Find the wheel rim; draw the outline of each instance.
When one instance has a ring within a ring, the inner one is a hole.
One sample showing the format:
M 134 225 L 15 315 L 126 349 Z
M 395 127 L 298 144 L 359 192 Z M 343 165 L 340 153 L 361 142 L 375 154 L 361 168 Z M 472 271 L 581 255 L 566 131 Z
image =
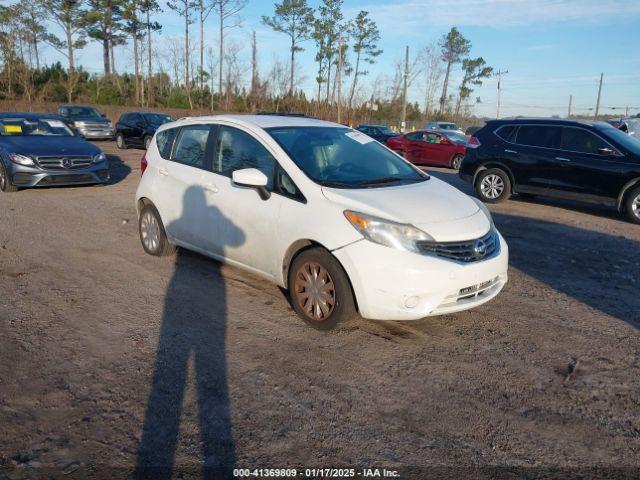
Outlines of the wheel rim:
M 480 187 L 482 194 L 487 198 L 491 199 L 495 199 L 500 197 L 504 191 L 504 182 L 502 178 L 498 175 L 494 174 L 489 174 L 482 179 Z
M 336 296 L 334 283 L 329 273 L 323 266 L 316 262 L 307 262 L 296 272 L 293 292 L 298 305 L 302 308 L 308 318 L 314 321 L 322 322 L 328 319 L 334 311 L 336 302 Z
M 150 251 L 156 251 L 160 242 L 160 226 L 156 217 L 150 212 L 145 212 L 142 217 L 140 227 L 141 239 L 145 247 Z
M 123 139 L 121 135 L 118 135 L 116 138 L 117 145 L 118 147 L 122 147 L 124 142 L 123 143 Z
M 631 206 L 633 214 L 637 217 L 640 217 L 640 194 L 638 194 L 632 202 Z
M 5 171 L 3 166 L 0 166 L 0 189 L 4 190 L 5 189 L 6 179 Z
M 453 168 L 455 169 L 459 169 L 461 164 L 462 158 L 461 156 L 455 156 L 453 162 Z

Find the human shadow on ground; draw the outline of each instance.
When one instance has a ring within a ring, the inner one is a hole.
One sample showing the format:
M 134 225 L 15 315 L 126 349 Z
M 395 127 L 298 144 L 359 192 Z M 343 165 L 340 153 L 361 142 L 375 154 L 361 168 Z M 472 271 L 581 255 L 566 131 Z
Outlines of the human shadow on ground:
M 184 397 L 187 386 L 190 358 L 193 359 L 198 405 L 198 413 L 202 458 L 202 477 L 208 479 L 231 479 L 235 461 L 235 453 L 231 422 L 227 378 L 226 347 L 227 311 L 225 282 L 219 270 L 221 264 L 206 259 L 199 255 L 178 249 L 173 273 L 167 288 L 152 383 L 147 405 L 134 478 L 172 479 Z M 244 234 L 214 206 L 208 206 L 202 187 L 191 186 L 184 195 L 182 217 L 167 226 L 168 232 L 194 232 L 196 245 L 202 235 L 212 232 L 201 227 L 217 223 L 217 231 L 231 232 L 229 237 L 239 244 L 244 243 Z M 227 245 L 209 245 L 207 250 L 222 253 Z M 176 472 L 185 468 L 178 466 Z

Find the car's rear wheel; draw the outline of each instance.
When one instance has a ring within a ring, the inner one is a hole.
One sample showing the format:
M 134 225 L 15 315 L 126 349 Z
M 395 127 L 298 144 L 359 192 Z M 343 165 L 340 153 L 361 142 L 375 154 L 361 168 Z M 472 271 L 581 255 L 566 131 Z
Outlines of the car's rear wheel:
M 5 167 L 0 160 L 0 190 L 7 193 L 17 192 L 18 188 L 12 184 Z
M 457 155 L 454 155 L 451 161 L 451 165 L 450 165 L 452 169 L 459 170 L 462 162 L 464 158 L 464 156 L 460 154 L 455 154 Z
M 497 203 L 508 199 L 511 195 L 511 183 L 509 177 L 506 172 L 498 168 L 492 168 L 483 171 L 477 176 L 475 184 L 476 191 L 481 200 L 488 203 Z
M 144 144 L 145 150 L 148 150 L 151 144 L 152 137 L 151 136 L 147 136 L 146 138 L 145 136 Z
M 313 248 L 304 251 L 295 258 L 289 271 L 288 285 L 293 307 L 298 315 L 308 324 L 317 330 L 329 330 L 335 328 L 339 323 L 343 323 L 354 318 L 356 314 L 354 295 L 348 278 L 340 263 L 329 252 L 322 248 Z
M 629 220 L 634 223 L 640 224 L 640 187 L 637 187 L 630 192 L 626 197 L 625 208 L 626 213 Z
M 126 149 L 128 148 L 122 133 L 118 133 L 116 136 L 116 144 L 117 148 L 122 149 Z
M 156 256 L 165 256 L 173 254 L 176 250 L 176 246 L 172 244 L 168 241 L 163 223 L 157 210 L 153 205 L 149 204 L 144 206 L 140 213 L 139 224 L 139 234 L 142 245 L 146 253 Z

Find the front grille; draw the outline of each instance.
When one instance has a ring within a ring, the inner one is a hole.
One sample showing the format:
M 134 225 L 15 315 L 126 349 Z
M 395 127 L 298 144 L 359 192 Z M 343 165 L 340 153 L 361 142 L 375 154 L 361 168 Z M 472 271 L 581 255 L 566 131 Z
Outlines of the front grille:
M 40 156 L 35 159 L 40 167 L 46 170 L 69 170 L 85 168 L 92 164 L 92 157 L 88 156 Z
M 418 242 L 418 246 L 420 253 L 442 257 L 465 263 L 478 261 L 490 257 L 496 251 L 497 245 L 497 238 L 493 229 L 482 237 L 476 239 L 459 242 L 434 242 L 426 241 Z
M 92 175 L 88 174 L 71 174 L 69 175 L 60 175 L 50 176 L 46 177 L 39 182 L 38 186 L 56 185 L 63 184 L 78 184 L 95 183 L 96 181 Z
M 87 122 L 79 124 L 77 128 L 82 129 L 88 131 L 92 131 L 101 132 L 111 130 L 112 128 L 109 124 L 103 123 L 85 123 Z

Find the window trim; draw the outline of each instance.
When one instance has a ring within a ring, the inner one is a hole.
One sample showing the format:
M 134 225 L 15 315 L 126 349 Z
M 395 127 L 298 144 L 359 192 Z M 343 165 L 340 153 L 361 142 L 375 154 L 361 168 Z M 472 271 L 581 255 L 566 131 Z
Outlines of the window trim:
M 217 138 L 217 132 L 212 130 L 217 126 L 215 124 L 201 123 L 194 123 L 190 124 L 187 124 L 177 127 L 178 131 L 174 137 L 171 149 L 170 159 L 166 160 L 184 166 L 201 170 L 210 171 L 209 166 L 212 160 L 211 153 L 211 142 L 213 137 Z M 175 160 L 174 157 L 176 150 L 177 140 L 183 129 L 187 127 L 192 127 L 194 126 L 201 126 L 208 127 L 209 133 L 205 147 L 205 152 L 204 161 L 202 166 L 189 164 Z
M 584 130 L 597 136 L 604 142 L 611 147 L 616 154 L 615 157 L 624 157 L 620 150 L 614 146 L 599 134 L 586 128 L 580 126 L 570 125 L 544 124 L 533 124 L 529 123 L 517 124 L 511 123 L 513 124 L 507 124 L 501 125 L 492 132 L 503 141 L 512 145 L 534 148 L 538 148 L 546 150 L 552 150 L 573 153 L 583 155 L 593 155 L 598 157 L 603 160 L 611 159 L 611 157 L 598 154 L 567 150 L 560 148 L 546 147 L 531 145 L 517 143 L 509 140 L 505 140 L 497 134 L 497 131 L 504 126 L 513 126 L 517 127 L 516 135 L 512 134 L 515 140 L 520 127 L 525 126 L 557 127 L 561 129 L 566 128 L 576 128 Z M 562 134 L 560 139 L 562 141 Z

